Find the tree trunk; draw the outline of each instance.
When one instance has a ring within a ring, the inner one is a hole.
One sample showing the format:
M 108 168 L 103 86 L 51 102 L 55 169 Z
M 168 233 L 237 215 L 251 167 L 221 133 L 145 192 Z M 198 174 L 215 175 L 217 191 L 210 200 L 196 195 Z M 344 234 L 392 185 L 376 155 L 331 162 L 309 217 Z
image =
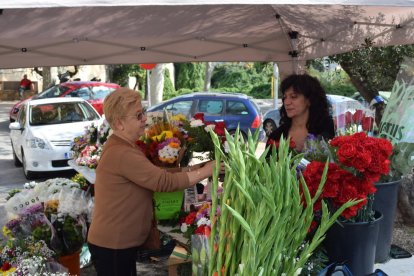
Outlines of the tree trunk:
M 164 83 L 164 64 L 157 64 L 155 68 L 151 70 L 150 83 L 150 89 L 149 102 L 151 106 L 161 102 L 163 97 Z
M 205 80 L 204 85 L 204 91 L 210 91 L 211 85 L 211 80 L 213 72 L 215 67 L 215 63 L 213 62 L 206 62 Z
M 410 226 L 414 226 L 414 178 L 413 174 L 403 178 L 399 191 L 398 198 L 398 205 L 397 218 L 404 224 Z
M 52 83 L 51 67 L 46 67 L 48 66 L 44 67 L 43 68 L 42 74 L 43 80 L 43 90 L 44 90 L 49 87 Z

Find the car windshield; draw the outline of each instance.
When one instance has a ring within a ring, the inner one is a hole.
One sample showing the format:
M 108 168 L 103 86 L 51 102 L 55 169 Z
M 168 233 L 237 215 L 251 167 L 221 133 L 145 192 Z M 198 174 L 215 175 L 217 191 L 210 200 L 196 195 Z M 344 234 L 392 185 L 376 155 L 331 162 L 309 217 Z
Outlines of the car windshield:
M 38 94 L 33 97 L 35 99 L 39 99 L 50 98 L 59 97 L 66 92 L 70 88 L 63 86 L 55 85 Z
M 58 103 L 53 103 L 34 105 L 30 105 L 29 124 L 34 126 L 45 125 L 59 124 L 94 120 L 98 120 L 99 116 L 90 106 L 84 103 L 80 102 L 62 102 Z
M 91 89 L 92 89 L 93 99 L 103 99 L 113 91 L 116 89 L 114 88 L 113 88 L 102 86 L 92 86 Z

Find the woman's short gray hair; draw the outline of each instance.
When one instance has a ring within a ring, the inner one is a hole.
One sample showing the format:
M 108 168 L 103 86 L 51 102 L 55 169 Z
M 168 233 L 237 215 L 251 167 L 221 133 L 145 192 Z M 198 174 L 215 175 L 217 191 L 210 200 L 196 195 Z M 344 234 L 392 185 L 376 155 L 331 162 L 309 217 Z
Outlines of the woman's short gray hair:
M 131 89 L 122 87 L 117 89 L 105 98 L 103 108 L 106 119 L 111 127 L 114 128 L 114 122 L 127 115 L 128 111 L 132 108 L 134 104 L 141 100 L 141 96 L 139 92 Z

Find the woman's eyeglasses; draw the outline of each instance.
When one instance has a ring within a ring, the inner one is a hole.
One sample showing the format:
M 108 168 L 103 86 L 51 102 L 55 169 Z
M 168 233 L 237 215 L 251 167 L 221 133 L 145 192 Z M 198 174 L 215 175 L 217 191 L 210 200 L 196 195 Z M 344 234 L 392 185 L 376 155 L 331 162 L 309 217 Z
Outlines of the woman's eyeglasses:
M 147 110 L 146 108 L 143 108 L 142 111 L 138 112 L 134 115 L 127 115 L 122 117 L 135 117 L 138 119 L 136 120 L 141 120 L 146 116 Z

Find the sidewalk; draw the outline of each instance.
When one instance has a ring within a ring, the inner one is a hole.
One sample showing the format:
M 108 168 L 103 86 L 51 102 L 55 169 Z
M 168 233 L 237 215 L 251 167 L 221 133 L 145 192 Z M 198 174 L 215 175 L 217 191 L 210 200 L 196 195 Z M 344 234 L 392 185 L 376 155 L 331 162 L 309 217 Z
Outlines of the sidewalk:
M 414 275 L 414 257 L 410 257 L 412 258 L 398 259 L 392 259 L 389 261 L 385 263 L 381 264 L 375 264 L 375 269 L 380 269 L 390 276 L 407 276 Z

